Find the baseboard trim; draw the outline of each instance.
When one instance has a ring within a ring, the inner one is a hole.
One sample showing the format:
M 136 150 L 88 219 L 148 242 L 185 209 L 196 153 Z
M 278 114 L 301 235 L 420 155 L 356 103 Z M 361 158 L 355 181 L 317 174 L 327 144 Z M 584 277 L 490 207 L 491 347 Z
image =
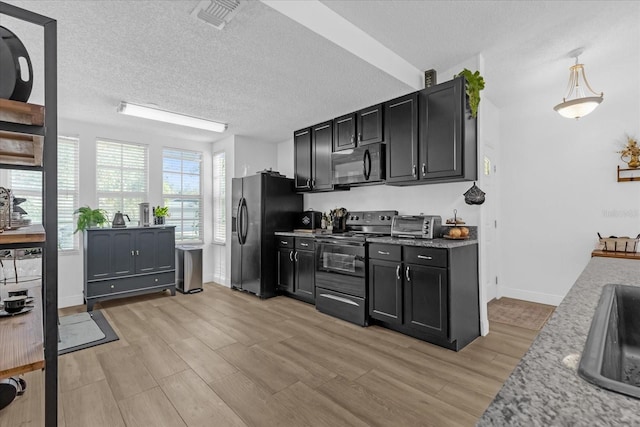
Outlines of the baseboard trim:
M 523 300 L 537 303 L 558 306 L 565 296 L 541 293 L 518 289 L 498 286 L 496 298 L 506 297 Z
M 58 298 L 58 308 L 63 308 L 76 306 L 80 305 L 84 305 L 84 299 L 83 294 L 78 294 L 80 295 L 75 295 L 66 297 L 62 297 Z

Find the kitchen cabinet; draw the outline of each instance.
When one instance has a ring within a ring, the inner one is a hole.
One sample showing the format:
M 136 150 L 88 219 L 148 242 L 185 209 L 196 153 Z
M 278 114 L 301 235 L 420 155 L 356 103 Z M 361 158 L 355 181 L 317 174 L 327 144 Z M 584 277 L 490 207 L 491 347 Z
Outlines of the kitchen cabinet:
M 315 246 L 313 238 L 298 238 L 278 236 L 278 247 L 277 254 L 278 272 L 277 283 L 278 289 L 288 295 L 306 302 L 311 303 L 315 303 Z
M 419 138 L 419 149 L 420 179 L 432 182 L 471 180 L 477 179 L 477 156 L 476 119 L 471 117 L 466 98 L 464 77 L 459 77 L 452 80 L 423 90 L 419 92 L 420 127 Z
M 386 183 L 403 183 L 418 179 L 417 169 L 418 155 L 418 93 L 417 92 L 386 102 L 384 106 L 386 155 Z
M 476 244 L 450 248 L 439 248 L 377 244 L 370 244 L 369 253 L 369 313 L 374 322 L 397 331 L 450 349 L 459 350 L 479 336 L 478 256 Z
M 378 104 L 334 119 L 333 124 L 334 133 L 333 148 L 334 152 L 346 149 L 351 149 L 357 146 L 382 142 L 384 138 L 383 129 L 383 108 L 382 104 Z
M 332 190 L 333 186 L 331 182 L 332 173 L 331 168 L 331 155 L 333 147 L 333 121 L 327 121 L 311 127 L 294 132 L 294 183 L 296 191 L 325 191 Z
M 175 226 L 163 227 L 137 227 L 117 229 L 107 229 L 95 228 L 84 230 L 84 258 L 85 268 L 84 293 L 88 311 L 92 311 L 94 304 L 99 301 L 152 292 L 168 289 L 175 296 Z
M 311 191 L 312 168 L 311 153 L 312 148 L 311 139 L 311 128 L 306 128 L 294 132 L 294 167 L 295 171 L 294 176 L 294 185 L 296 191 Z

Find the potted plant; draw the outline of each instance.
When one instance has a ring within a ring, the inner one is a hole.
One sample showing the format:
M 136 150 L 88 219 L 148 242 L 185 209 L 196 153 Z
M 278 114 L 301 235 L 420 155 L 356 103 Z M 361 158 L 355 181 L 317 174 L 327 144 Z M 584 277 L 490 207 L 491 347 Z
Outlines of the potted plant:
M 154 208 L 153 209 L 154 221 L 154 225 L 164 225 L 165 223 L 165 218 L 169 216 L 169 208 L 165 206 L 163 207 L 158 206 Z
M 102 209 L 93 209 L 88 206 L 83 206 L 85 207 L 81 207 L 74 212 L 74 215 L 78 215 L 77 223 L 77 227 L 74 233 L 86 230 L 87 228 L 100 226 L 101 227 L 108 222 L 107 215 L 106 211 Z
M 478 71 L 472 72 L 466 68 L 459 73 L 456 77 L 464 76 L 466 80 L 466 93 L 468 97 L 469 104 L 471 111 L 471 116 L 476 119 L 477 113 L 478 107 L 480 100 L 480 91 L 484 89 L 485 83 L 483 78 Z

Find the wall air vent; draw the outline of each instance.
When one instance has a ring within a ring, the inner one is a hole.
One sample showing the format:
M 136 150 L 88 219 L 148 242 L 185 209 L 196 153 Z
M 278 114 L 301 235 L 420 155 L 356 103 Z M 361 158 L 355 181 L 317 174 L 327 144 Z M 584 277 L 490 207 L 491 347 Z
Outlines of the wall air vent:
M 234 17 L 241 8 L 243 3 L 239 0 L 205 0 L 200 2 L 192 12 L 191 15 L 207 23 L 220 30 L 222 30 L 227 23 Z

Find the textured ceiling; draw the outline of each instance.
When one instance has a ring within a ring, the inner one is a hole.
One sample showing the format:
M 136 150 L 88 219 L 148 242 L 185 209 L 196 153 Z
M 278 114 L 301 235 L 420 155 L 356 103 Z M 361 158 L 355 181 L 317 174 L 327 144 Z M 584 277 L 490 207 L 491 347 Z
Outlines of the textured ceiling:
M 58 19 L 59 117 L 146 131 L 203 141 L 212 141 L 233 133 L 269 142 L 286 140 L 295 129 L 410 92 L 411 88 L 258 1 L 249 1 L 222 32 L 189 16 L 198 1 L 8 1 L 15 5 Z M 585 46 L 585 63 L 609 49 L 637 48 L 637 40 L 629 40 L 628 31 L 637 31 L 640 14 L 639 2 L 435 1 L 323 1 L 326 5 L 420 69 L 446 70 L 480 53 L 486 63 L 487 95 L 497 106 L 508 106 L 514 98 L 541 85 L 562 80 L 558 90 L 564 89 L 564 72 L 571 62 L 564 56 L 575 47 Z M 121 100 L 144 104 L 155 104 L 161 108 L 229 123 L 226 134 L 213 134 L 121 116 L 114 111 Z M 38 71 L 41 40 L 23 26 L 3 16 L 0 23 L 15 29 L 28 48 Z M 522 79 L 520 71 L 539 68 L 534 78 Z M 38 102 L 43 89 L 37 84 L 31 101 Z

